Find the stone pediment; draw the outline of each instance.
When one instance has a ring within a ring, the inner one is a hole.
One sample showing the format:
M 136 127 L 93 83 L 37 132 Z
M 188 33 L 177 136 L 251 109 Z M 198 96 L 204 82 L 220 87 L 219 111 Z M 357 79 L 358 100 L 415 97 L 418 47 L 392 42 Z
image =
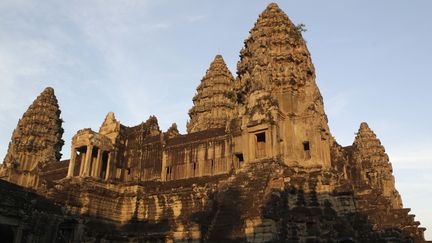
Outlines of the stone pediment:
M 113 150 L 114 146 L 111 141 L 108 137 L 99 133 L 93 131 L 89 128 L 79 130 L 72 140 L 72 146 L 76 148 L 83 147 L 90 145 L 100 148 L 106 151 L 110 151 Z

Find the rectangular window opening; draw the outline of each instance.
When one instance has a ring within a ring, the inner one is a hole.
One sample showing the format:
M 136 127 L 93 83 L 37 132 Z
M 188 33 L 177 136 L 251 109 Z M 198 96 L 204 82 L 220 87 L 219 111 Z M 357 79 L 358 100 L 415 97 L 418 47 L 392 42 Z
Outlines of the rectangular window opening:
M 235 154 L 235 155 L 239 162 L 243 162 L 244 160 L 243 153 L 237 153 L 239 154 Z
M 192 176 L 195 177 L 196 175 L 196 164 L 194 161 L 193 166 L 193 171 Z
M 305 141 L 304 143 L 303 141 L 303 147 L 304 151 L 310 151 L 310 145 L 309 141 Z
M 261 142 L 265 143 L 266 141 L 265 132 L 263 132 L 255 134 L 257 141 L 257 142 Z
M 258 133 L 255 134 L 256 138 L 256 149 L 255 153 L 257 154 L 255 156 L 258 160 L 258 158 L 262 158 L 266 156 L 266 140 L 265 131 Z
M 170 166 L 167 166 L 166 169 L 166 180 L 170 180 L 171 178 L 171 174 L 172 170 Z

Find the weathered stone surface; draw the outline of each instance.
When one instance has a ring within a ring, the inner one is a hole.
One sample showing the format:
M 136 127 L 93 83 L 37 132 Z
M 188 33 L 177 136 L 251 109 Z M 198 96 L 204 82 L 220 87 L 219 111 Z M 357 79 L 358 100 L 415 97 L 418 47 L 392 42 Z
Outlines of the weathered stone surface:
M 234 83 L 234 79 L 231 73 L 227 67 L 221 55 L 216 55 L 216 56 L 206 73 L 197 89 L 197 93 L 193 99 L 194 106 L 189 111 L 190 120 L 187 125 L 187 129 L 189 133 L 201 131 L 213 128 L 217 128 L 226 127 L 227 123 L 232 116 L 234 111 L 234 99 L 235 99 L 233 91 Z
M 168 138 L 172 138 L 180 135 L 179 130 L 178 132 L 177 124 L 175 123 L 173 123 L 169 129 L 168 129 L 166 133 L 165 133 Z
M 391 164 L 383 146 L 366 123 L 362 123 L 352 146 L 341 147 L 330 134 L 321 96 L 315 81 L 315 73 L 308 50 L 299 30 L 276 4 L 270 4 L 257 20 L 242 51 L 235 83 L 221 56 L 216 56 L 197 90 L 188 126 L 188 134 L 180 134 L 175 123 L 165 132 L 161 132 L 155 115 L 137 126 L 129 127 L 121 124 L 112 112 L 108 113 L 98 132 L 88 128 L 79 130 L 72 140 L 71 159 L 59 162 L 55 152 L 40 162 L 28 157 L 16 157 L 18 165 L 39 163 L 44 165 L 41 170 L 33 170 L 40 183 L 31 184 L 29 190 L 0 180 L 0 234 L 4 239 L 26 242 L 402 242 L 425 242 L 422 227 L 402 204 L 401 198 L 395 187 Z M 62 131 L 58 121 L 59 110 L 56 102 L 47 102 L 58 111 L 43 118 L 30 118 L 25 114 L 14 135 L 7 161 L 20 151 L 14 144 L 27 144 L 28 134 L 37 133 L 41 141 L 54 141 L 52 131 Z M 42 121 L 46 124 L 58 124 L 41 133 L 27 125 Z M 43 93 L 42 98 L 53 93 L 50 89 Z M 23 174 L 24 181 L 34 176 Z M 9 180 L 21 185 L 20 181 Z
M 116 120 L 115 114 L 113 112 L 109 112 L 106 117 L 104 121 L 99 130 L 99 133 L 104 135 L 108 137 L 111 141 L 111 143 L 116 144 L 120 131 L 120 122 Z
M 367 123 L 362 122 L 352 147 L 352 154 L 353 172 L 356 173 L 356 177 L 359 179 L 355 185 L 367 184 L 379 193 L 390 200 L 391 200 L 393 208 L 401 208 L 402 204 L 400 196 L 398 192 L 395 188 L 394 178 L 392 174 L 392 167 L 388 156 L 385 152 L 385 150 L 380 141 L 369 127 Z
M 291 168 L 279 162 L 271 160 L 263 160 L 256 163 L 250 163 L 229 175 L 196 178 L 166 182 L 126 183 L 102 183 L 90 178 L 76 178 L 72 180 L 66 180 L 44 191 L 38 192 L 56 203 L 63 205 L 63 209 L 55 211 L 50 201 L 41 201 L 50 211 L 44 215 L 52 224 L 53 229 L 65 228 L 66 223 L 70 232 L 65 236 L 62 230 L 54 234 L 36 230 L 27 233 L 27 237 L 35 233 L 41 237 L 70 237 L 65 240 L 77 239 L 81 242 L 140 242 L 144 241 L 249 242 L 304 242 L 308 241 L 331 242 L 425 242 L 421 235 L 423 231 L 408 213 L 409 209 L 388 209 L 389 200 L 374 200 L 372 194 L 371 198 L 356 196 L 348 191 L 336 192 L 338 177 L 330 171 Z M 15 187 L 13 196 L 9 193 L 1 194 L 2 198 L 17 199 L 16 193 L 24 194 L 31 198 L 37 196 L 22 192 Z M 365 203 L 372 204 L 380 209 L 372 212 L 362 209 Z M 23 216 L 37 217 L 31 214 L 34 210 L 25 208 Z M 39 223 L 30 221 L 25 224 L 27 228 Z M 17 230 L 16 226 L 11 225 L 12 229 Z M 18 205 L 16 211 L 22 206 Z
M 20 119 L 16 128 L 13 132 L 6 156 L 0 169 L 0 177 L 7 180 L 23 186 L 30 187 L 37 186 L 38 180 L 37 175 L 39 170 L 49 162 L 59 161 L 61 157 L 61 149 L 64 143 L 62 139 L 63 130 L 61 125 L 63 121 L 60 117 L 60 112 L 57 99 L 56 99 L 53 88 L 48 87 L 36 99 Z
M 318 166 L 328 167 L 330 163 L 329 141 L 330 135 L 321 95 L 315 81 L 315 70 L 309 52 L 298 28 L 290 21 L 288 17 L 276 4 L 271 3 L 260 15 L 245 42 L 245 46 L 240 53 L 240 60 L 237 66 L 236 92 L 239 104 L 238 109 L 242 130 L 264 123 L 278 124 L 276 133 L 279 138 L 272 138 L 276 143 L 275 149 L 284 156 L 287 164 L 313 167 Z M 306 143 L 311 145 L 309 151 L 304 151 L 303 147 Z

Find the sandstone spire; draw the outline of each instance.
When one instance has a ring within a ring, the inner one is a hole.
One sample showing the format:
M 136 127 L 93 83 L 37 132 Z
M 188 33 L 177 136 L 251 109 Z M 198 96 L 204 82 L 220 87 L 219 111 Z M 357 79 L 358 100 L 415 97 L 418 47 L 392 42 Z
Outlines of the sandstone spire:
M 275 3 L 271 3 L 260 15 L 254 26 L 250 32 L 250 36 L 245 41 L 245 47 L 241 50 L 240 57 L 241 59 L 238 64 L 238 73 L 241 83 L 242 90 L 248 93 L 260 88 L 271 89 L 281 87 L 295 91 L 304 86 L 310 83 L 314 83 L 315 73 L 309 52 L 304 41 L 300 30 L 293 24 L 285 13 Z
M 327 122 L 327 118 L 324 111 L 323 100 L 315 81 L 315 72 L 308 49 L 301 33 L 301 29 L 295 26 L 277 4 L 272 3 L 262 12 L 244 43 L 244 47 L 240 53 L 240 60 L 237 65 L 237 70 L 238 77 L 235 83 L 235 90 L 238 103 L 238 114 L 242 119 L 242 129 L 267 122 L 271 124 L 280 121 L 284 128 L 281 136 L 286 138 L 282 145 L 285 151 L 292 151 L 285 160 L 293 162 L 293 166 L 298 160 L 304 166 L 329 166 L 330 162 L 329 141 L 331 137 Z
M 246 99 L 252 96 L 255 91 L 264 91 L 273 98 L 272 103 L 276 103 L 287 114 L 298 116 L 314 114 L 319 116 L 326 123 L 326 119 L 321 95 L 315 81 L 315 70 L 308 50 L 300 29 L 293 24 L 285 13 L 275 3 L 271 3 L 260 15 L 253 28 L 251 29 L 249 37 L 245 41 L 245 46 L 240 53 L 240 60 L 237 66 L 238 70 L 238 78 L 236 81 L 236 90 L 240 99 L 247 103 Z M 323 128 L 328 131 L 326 125 Z M 254 103 L 252 100 L 248 103 Z
M 168 138 L 170 138 L 175 137 L 180 135 L 179 130 L 178 132 L 177 124 L 175 123 L 173 123 L 168 129 L 165 133 Z
M 392 205 L 395 207 L 401 207 L 402 205 L 400 196 L 395 187 L 394 180 L 392 173 L 392 166 L 389 162 L 389 158 L 376 135 L 369 127 L 367 123 L 362 122 L 359 129 L 353 144 L 353 159 L 360 172 L 360 176 L 363 181 L 392 201 Z
M 55 96 L 53 88 L 48 87 L 41 93 L 23 115 L 12 135 L 11 141 L 4 161 L 4 166 L 18 173 L 23 172 L 31 172 L 47 163 L 60 160 L 61 156 L 60 152 L 64 142 L 61 138 L 64 130 L 61 128 L 62 120 L 60 116 L 61 111 L 59 109 L 58 102 Z
M 234 107 L 234 95 L 232 91 L 234 82 L 234 79 L 231 73 L 227 67 L 221 55 L 217 55 L 210 66 L 197 89 L 197 93 L 193 99 L 194 106 L 189 110 L 190 121 L 187 125 L 188 133 L 200 131 L 212 128 L 216 128 L 225 127 L 227 122 L 232 115 Z
M 155 136 L 160 134 L 161 132 L 160 128 L 159 127 L 157 117 L 153 115 L 152 115 L 145 121 L 144 126 L 144 132 L 145 136 Z

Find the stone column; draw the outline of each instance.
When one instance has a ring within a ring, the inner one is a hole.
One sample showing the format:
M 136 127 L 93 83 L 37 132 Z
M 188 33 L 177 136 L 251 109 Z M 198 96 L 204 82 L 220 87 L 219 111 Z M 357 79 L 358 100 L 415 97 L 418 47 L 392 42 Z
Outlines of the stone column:
M 87 148 L 86 156 L 84 166 L 84 170 L 83 175 L 85 176 L 89 176 L 91 165 L 92 153 L 93 149 L 93 145 L 88 145 Z
M 111 179 L 109 177 L 111 174 L 110 169 L 111 171 L 111 153 L 113 152 L 108 152 L 108 158 L 106 170 L 105 178 L 103 178 L 101 179 L 107 180 Z
M 79 176 L 83 176 L 84 172 L 86 157 L 87 151 L 85 152 L 83 152 L 79 155 L 81 155 L 80 168 Z
M 67 178 L 69 178 L 73 177 L 74 173 L 74 171 L 76 160 L 76 148 L 72 148 L 71 159 L 70 159 L 68 171 Z
M 168 180 L 166 172 L 167 172 L 167 153 L 163 148 L 162 155 L 162 168 L 161 175 L 162 181 L 166 181 Z
M 116 154 L 114 151 L 110 151 L 108 155 L 108 160 L 106 172 L 106 176 L 105 179 L 108 180 L 113 179 L 113 175 L 115 174 L 115 167 L 114 165 Z
M 94 172 L 93 176 L 99 178 L 101 170 L 102 164 L 102 157 L 103 151 L 99 147 L 97 155 L 96 164 L 94 165 L 95 169 L 94 167 Z

